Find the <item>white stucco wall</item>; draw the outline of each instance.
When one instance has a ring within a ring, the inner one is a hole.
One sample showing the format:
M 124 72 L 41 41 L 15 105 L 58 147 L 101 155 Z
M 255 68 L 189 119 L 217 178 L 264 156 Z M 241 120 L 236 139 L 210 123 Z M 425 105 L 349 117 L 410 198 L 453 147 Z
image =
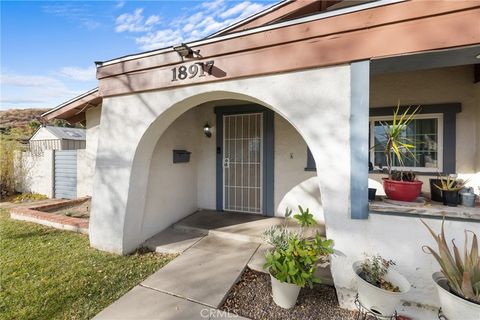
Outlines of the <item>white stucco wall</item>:
M 198 209 L 216 209 L 216 137 L 217 133 L 216 128 L 216 116 L 214 112 L 214 107 L 220 103 L 212 102 L 197 107 L 191 110 L 191 111 L 195 112 L 196 121 L 194 125 L 197 138 L 198 147 L 197 148 L 197 178 L 196 182 L 197 192 Z M 205 137 L 203 133 L 203 127 L 207 121 L 212 128 L 212 137 L 210 138 Z
M 460 102 L 462 106 L 462 112 L 457 114 L 456 121 L 456 170 L 461 176 L 470 179 L 469 185 L 475 188 L 475 191 L 479 194 L 478 186 L 480 186 L 480 155 L 478 146 L 480 137 L 480 121 L 479 84 L 474 84 L 473 74 L 473 66 L 454 67 L 372 76 L 370 91 L 370 107 L 395 106 L 399 99 L 402 105 L 423 105 L 441 103 Z M 430 192 L 429 181 L 430 176 L 419 175 L 419 179 L 424 182 L 421 191 Z M 382 174 L 371 174 L 370 178 L 381 183 Z M 383 190 L 379 190 L 379 194 L 383 194 Z
M 98 136 L 101 114 L 101 106 L 96 107 L 86 111 L 86 148 L 77 150 L 77 197 L 92 196 L 93 192 L 93 184 L 98 141 Z
M 343 307 L 351 307 L 356 287 L 351 266 L 353 262 L 362 258 L 363 253 L 379 253 L 398 262 L 397 269 L 415 285 L 407 297 L 410 302 L 438 306 L 438 300 L 431 281 L 431 273 L 439 269 L 430 257 L 420 251 L 422 244 L 434 244 L 429 235 L 417 218 L 371 214 L 367 220 L 352 220 L 350 202 L 350 111 L 352 107 L 350 99 L 350 66 L 338 66 L 299 72 L 182 87 L 173 89 L 105 98 L 103 103 L 90 230 L 90 242 L 95 247 L 116 253 L 128 253 L 144 241 L 150 232 L 143 232 L 144 227 L 159 216 L 171 217 L 166 210 L 173 202 L 153 209 L 148 199 L 154 195 L 148 193 L 165 187 L 167 182 L 158 180 L 152 172 L 160 172 L 157 167 L 167 169 L 169 164 L 163 162 L 162 155 L 168 156 L 175 141 L 183 141 L 183 147 L 194 141 L 180 136 L 177 129 L 169 129 L 171 124 L 189 109 L 209 101 L 232 99 L 251 101 L 271 108 L 289 121 L 309 145 L 317 164 L 317 179 L 304 172 L 291 175 L 281 171 L 298 167 L 300 172 L 306 163 L 304 146 L 281 119 L 276 119 L 277 124 L 288 137 L 282 139 L 276 135 L 276 158 L 283 159 L 276 164 L 279 189 L 275 191 L 276 202 L 287 191 L 302 188 L 302 181 L 316 181 L 321 192 L 327 237 L 334 240 L 336 253 L 331 260 L 331 268 L 340 303 Z M 212 138 L 205 149 L 192 153 L 192 170 L 196 162 L 206 164 L 206 169 L 197 171 L 196 192 L 189 187 L 186 193 L 191 195 L 185 206 L 186 210 L 195 205 L 189 201 L 196 198 L 198 206 L 211 206 L 213 189 L 201 190 L 205 178 L 213 177 L 214 167 L 207 157 L 196 159 L 195 154 L 211 154 L 215 144 Z M 461 242 L 465 227 L 479 232 L 479 223 L 446 222 L 449 235 Z M 197 128 L 184 137 L 198 135 L 206 118 L 213 121 L 211 112 L 205 109 L 195 117 Z M 187 181 L 195 182 L 195 175 L 188 169 L 176 174 L 186 176 Z M 185 115 L 185 124 L 196 123 L 189 115 Z M 439 221 L 428 219 L 429 223 L 438 227 Z M 182 184 L 167 176 L 171 183 Z M 380 105 L 392 105 L 384 100 Z M 197 148 L 202 146 L 197 140 Z M 163 151 L 162 138 L 165 146 Z
M 22 152 L 18 162 L 16 160 L 16 176 L 18 179 L 17 191 L 22 192 L 27 192 L 43 194 L 50 198 L 53 198 L 53 150 L 45 150 L 40 154 L 36 155 L 29 152 Z
M 208 101 L 231 99 L 248 101 L 269 107 L 290 121 L 300 132 L 306 142 L 310 141 L 312 153 L 317 163 L 317 173 L 329 183 L 320 185 L 321 192 L 325 199 L 330 199 L 329 203 L 323 203 L 325 214 L 349 216 L 350 147 L 349 143 L 350 81 L 350 68 L 348 65 L 282 74 L 209 84 L 200 85 L 114 97 L 104 97 L 96 165 L 95 182 L 90 229 L 90 237 L 92 245 L 105 250 L 122 253 L 129 252 L 145 240 L 142 230 L 144 223 L 145 202 L 152 156 L 158 139 L 176 118 L 187 110 Z M 346 129 L 340 131 L 336 130 L 339 125 Z M 329 136 L 333 131 L 337 131 L 334 137 Z M 291 90 L 296 87 L 303 90 Z
M 149 183 L 147 192 L 145 216 L 143 229 L 146 236 L 150 236 L 162 230 L 183 217 L 199 209 L 207 209 L 216 210 L 216 117 L 213 107 L 218 106 L 246 104 L 241 101 L 231 101 L 227 100 L 207 103 L 189 110 L 172 123 L 158 141 L 154 150 L 150 166 Z M 286 206 L 296 210 L 298 204 L 311 210 L 320 224 L 324 224 L 323 212 L 318 182 L 315 172 L 304 171 L 307 161 L 307 145 L 295 128 L 279 115 L 275 113 L 274 128 L 275 133 L 274 146 L 275 153 L 274 188 L 274 203 L 276 210 L 275 215 L 283 216 Z M 191 162 L 188 164 L 172 165 L 171 153 L 173 148 L 186 149 L 192 152 Z M 211 138 L 205 137 L 201 128 L 208 122 L 212 128 L 213 134 Z M 178 202 L 179 206 L 168 210 L 164 207 L 167 202 L 173 206 Z M 168 212 L 168 216 L 159 215 L 158 207 Z M 197 195 L 191 196 L 194 189 Z
M 335 276 L 335 284 L 340 302 L 343 307 L 354 308 L 352 303 L 356 292 L 356 287 L 351 266 L 354 261 L 362 258 L 362 253 L 374 254 L 378 253 L 388 259 L 393 259 L 398 264 L 394 268 L 404 275 L 412 285 L 410 292 L 405 297 L 406 303 L 398 310 L 400 314 L 410 316 L 416 319 L 429 320 L 437 319 L 436 314 L 439 303 L 435 287 L 431 275 L 440 269 L 433 257 L 422 252 L 421 245 L 428 245 L 437 250 L 435 242 L 418 218 L 371 214 L 368 220 L 344 221 L 343 229 L 337 229 L 333 238 L 338 245 L 339 239 L 347 245 L 335 246 L 338 251 L 333 272 Z M 464 229 L 471 230 L 480 233 L 480 223 L 452 221 L 446 220 L 445 225 L 447 239 L 454 239 L 459 248 L 463 248 L 464 236 Z M 441 220 L 435 219 L 425 219 L 427 223 L 439 232 Z M 419 313 L 423 309 L 432 311 L 419 317 Z
M 287 207 L 296 211 L 299 204 L 304 208 L 309 208 L 321 226 L 324 224 L 324 218 L 318 179 L 316 171 L 304 171 L 307 164 L 307 144 L 298 132 L 287 120 L 276 114 L 274 122 L 275 135 L 274 158 L 275 156 L 274 181 L 274 201 L 276 210 L 275 214 L 279 216 L 283 216 Z
M 183 217 L 196 211 L 198 207 L 197 202 L 197 171 L 199 155 L 198 151 L 202 149 L 199 143 L 202 137 L 200 133 L 202 128 L 196 125 L 198 120 L 196 110 L 190 110 L 173 122 L 159 139 L 155 147 L 151 161 L 142 231 L 143 238 L 146 239 L 166 228 Z M 191 152 L 190 163 L 173 163 L 173 149 L 178 150 L 186 150 Z

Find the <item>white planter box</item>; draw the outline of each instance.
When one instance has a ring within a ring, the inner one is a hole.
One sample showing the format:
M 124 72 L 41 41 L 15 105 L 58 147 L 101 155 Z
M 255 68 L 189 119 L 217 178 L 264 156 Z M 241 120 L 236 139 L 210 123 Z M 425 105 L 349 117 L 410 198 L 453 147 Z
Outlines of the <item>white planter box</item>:
M 410 289 L 411 285 L 403 276 L 394 270 L 390 269 L 385 277 L 386 280 L 399 287 L 400 292 L 393 292 L 381 289 L 373 285 L 362 279 L 359 275 L 361 268 L 362 261 L 358 261 L 353 264 L 353 269 L 356 276 L 358 287 L 358 297 L 363 306 L 383 316 L 392 316 L 394 313 L 402 298 Z
M 437 272 L 432 275 L 433 280 L 436 284 L 437 290 L 439 297 L 442 309 L 443 314 L 450 320 L 480 320 L 480 305 L 466 300 L 451 293 L 450 293 L 447 279 L 441 272 Z

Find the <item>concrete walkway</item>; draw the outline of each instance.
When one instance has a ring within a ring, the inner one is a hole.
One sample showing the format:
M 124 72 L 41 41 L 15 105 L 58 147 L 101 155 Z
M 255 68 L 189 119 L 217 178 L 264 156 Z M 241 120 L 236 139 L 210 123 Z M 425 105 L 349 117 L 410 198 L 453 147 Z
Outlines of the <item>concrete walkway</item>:
M 219 319 L 228 318 L 243 319 L 216 309 L 221 305 L 230 289 L 240 276 L 249 260 L 260 245 L 256 243 L 234 240 L 229 240 L 210 235 L 203 238 L 178 257 L 134 288 L 129 292 L 97 315 L 94 319 L 195 319 Z
M 145 246 L 154 251 L 172 253 L 183 253 L 164 267 L 159 270 L 96 316 L 95 320 L 119 319 L 246 319 L 218 310 L 231 288 L 239 278 L 247 264 L 254 269 L 261 269 L 265 247 L 260 248 L 262 232 L 271 225 L 282 223 L 283 219 L 241 214 L 220 213 L 213 211 L 201 211 L 191 215 L 146 241 Z

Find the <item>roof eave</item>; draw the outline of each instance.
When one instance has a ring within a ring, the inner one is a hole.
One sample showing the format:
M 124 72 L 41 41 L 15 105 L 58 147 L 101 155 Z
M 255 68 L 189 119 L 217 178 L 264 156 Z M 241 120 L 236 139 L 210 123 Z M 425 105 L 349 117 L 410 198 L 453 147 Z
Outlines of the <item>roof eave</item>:
M 84 112 L 89 108 L 96 106 L 103 101 L 99 94 L 98 88 L 95 88 L 61 104 L 58 106 L 42 114 L 41 117 L 47 120 L 56 119 L 62 119 L 66 120 L 71 123 L 75 123 L 85 120 Z

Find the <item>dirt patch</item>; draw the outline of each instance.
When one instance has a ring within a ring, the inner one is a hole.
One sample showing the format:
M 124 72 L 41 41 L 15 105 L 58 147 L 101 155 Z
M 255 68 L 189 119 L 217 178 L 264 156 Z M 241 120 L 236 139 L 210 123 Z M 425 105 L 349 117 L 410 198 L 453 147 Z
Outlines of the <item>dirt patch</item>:
M 61 206 L 46 210 L 42 210 L 42 211 L 56 214 L 63 215 L 70 217 L 81 218 L 89 218 L 90 211 L 91 205 L 91 200 L 89 199 L 79 204 Z
M 256 320 L 271 319 L 281 320 L 285 319 L 340 320 L 356 319 L 356 312 L 345 310 L 339 307 L 334 287 L 326 285 L 315 285 L 312 289 L 308 288 L 302 288 L 296 304 L 292 309 L 286 310 L 279 307 L 274 303 L 271 294 L 270 275 L 254 271 L 247 268 L 238 282 L 233 286 L 221 308 L 223 310 Z

